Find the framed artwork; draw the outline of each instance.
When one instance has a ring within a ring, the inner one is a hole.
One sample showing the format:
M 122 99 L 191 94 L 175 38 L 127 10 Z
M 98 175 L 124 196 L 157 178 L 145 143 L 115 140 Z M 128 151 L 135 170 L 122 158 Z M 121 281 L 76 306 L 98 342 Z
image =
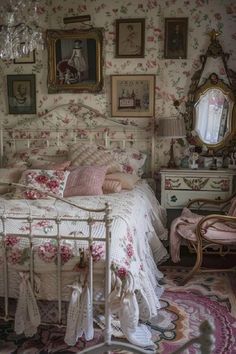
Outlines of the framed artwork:
M 14 59 L 14 64 L 22 64 L 35 63 L 35 50 L 34 50 L 28 54 L 16 59 Z
M 154 108 L 155 86 L 155 75 L 111 75 L 111 115 L 118 117 L 150 117 L 154 116 Z
M 145 18 L 139 19 L 122 19 L 116 20 L 116 58 L 143 58 L 145 49 Z
M 188 26 L 188 18 L 165 18 L 165 30 L 164 53 L 164 58 L 169 59 L 183 59 L 187 58 L 187 48 Z
M 7 82 L 8 98 L 9 114 L 36 114 L 36 94 L 35 75 L 30 74 L 28 75 L 7 75 Z
M 47 33 L 48 59 L 48 89 L 49 93 L 64 92 L 100 92 L 103 86 L 102 61 L 102 52 L 103 34 L 102 29 L 96 28 L 92 28 L 84 30 L 48 30 Z

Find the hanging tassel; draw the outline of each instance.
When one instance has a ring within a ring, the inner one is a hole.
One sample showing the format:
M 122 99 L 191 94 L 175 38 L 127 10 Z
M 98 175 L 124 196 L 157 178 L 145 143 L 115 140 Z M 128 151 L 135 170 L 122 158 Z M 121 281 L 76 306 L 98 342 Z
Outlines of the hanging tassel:
M 65 338 L 65 343 L 71 346 L 75 345 L 77 341 L 76 330 L 77 324 L 80 308 L 80 299 L 82 291 L 82 287 L 80 283 L 77 282 L 72 285 L 68 286 L 69 287 L 73 289 L 71 296 L 71 298 L 68 309 L 67 316 L 67 324 Z
M 20 288 L 18 301 L 16 310 L 15 319 L 15 323 L 14 328 L 16 333 L 19 334 L 24 333 L 26 337 L 31 337 L 37 332 L 37 328 L 41 322 L 40 315 L 36 300 L 29 279 L 29 274 L 21 272 L 19 274 L 21 278 Z

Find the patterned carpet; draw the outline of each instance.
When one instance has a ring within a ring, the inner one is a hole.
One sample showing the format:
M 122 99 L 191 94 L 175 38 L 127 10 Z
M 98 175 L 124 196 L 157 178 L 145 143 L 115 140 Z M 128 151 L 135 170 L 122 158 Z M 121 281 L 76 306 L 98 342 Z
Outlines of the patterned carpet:
M 186 269 L 180 268 L 167 267 L 162 269 L 165 274 L 165 292 L 162 299 L 162 308 L 159 312 L 158 318 L 154 318 L 150 324 L 150 328 L 159 353 L 163 353 L 167 354 L 180 346 L 192 337 L 198 335 L 198 326 L 203 320 L 208 319 L 214 323 L 216 336 L 216 340 L 214 354 L 236 354 L 236 279 L 235 274 L 225 273 L 204 273 L 197 275 L 187 284 L 183 287 L 176 286 L 175 281 L 182 277 Z M 40 327 L 37 335 L 29 339 L 22 336 L 16 336 L 12 328 L 12 323 L 8 323 L 0 322 L 0 354 L 41 354 L 56 353 L 65 354 L 74 353 L 85 347 L 86 343 L 81 339 L 75 347 L 69 347 L 63 342 L 64 330 L 53 326 L 44 327 Z M 102 341 L 102 331 L 96 328 L 94 341 L 87 343 L 87 347 Z M 197 354 L 199 351 L 197 346 L 193 347 L 184 353 Z

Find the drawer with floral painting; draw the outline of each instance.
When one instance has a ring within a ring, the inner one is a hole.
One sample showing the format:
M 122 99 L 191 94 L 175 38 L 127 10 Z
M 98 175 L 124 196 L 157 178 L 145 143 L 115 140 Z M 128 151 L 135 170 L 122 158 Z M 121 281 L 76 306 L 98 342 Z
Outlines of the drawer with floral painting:
M 214 199 L 216 200 L 228 198 L 232 193 L 234 189 L 235 172 L 230 170 L 217 170 L 212 171 L 208 170 L 170 169 L 160 170 L 161 178 L 161 203 L 164 207 L 176 209 L 183 208 L 191 199 L 201 198 Z

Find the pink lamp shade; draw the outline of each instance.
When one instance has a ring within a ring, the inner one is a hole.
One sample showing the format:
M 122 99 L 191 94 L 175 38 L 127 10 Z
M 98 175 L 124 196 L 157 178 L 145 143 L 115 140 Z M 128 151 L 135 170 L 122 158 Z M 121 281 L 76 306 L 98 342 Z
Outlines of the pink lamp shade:
M 174 138 L 181 138 L 186 136 L 186 132 L 185 123 L 183 117 L 177 116 L 174 116 L 170 117 L 166 117 L 160 118 L 159 123 L 158 135 L 167 138 L 171 138 L 170 157 L 167 167 L 170 168 L 176 168 L 177 166 L 175 162 L 173 144 L 174 146 Z

